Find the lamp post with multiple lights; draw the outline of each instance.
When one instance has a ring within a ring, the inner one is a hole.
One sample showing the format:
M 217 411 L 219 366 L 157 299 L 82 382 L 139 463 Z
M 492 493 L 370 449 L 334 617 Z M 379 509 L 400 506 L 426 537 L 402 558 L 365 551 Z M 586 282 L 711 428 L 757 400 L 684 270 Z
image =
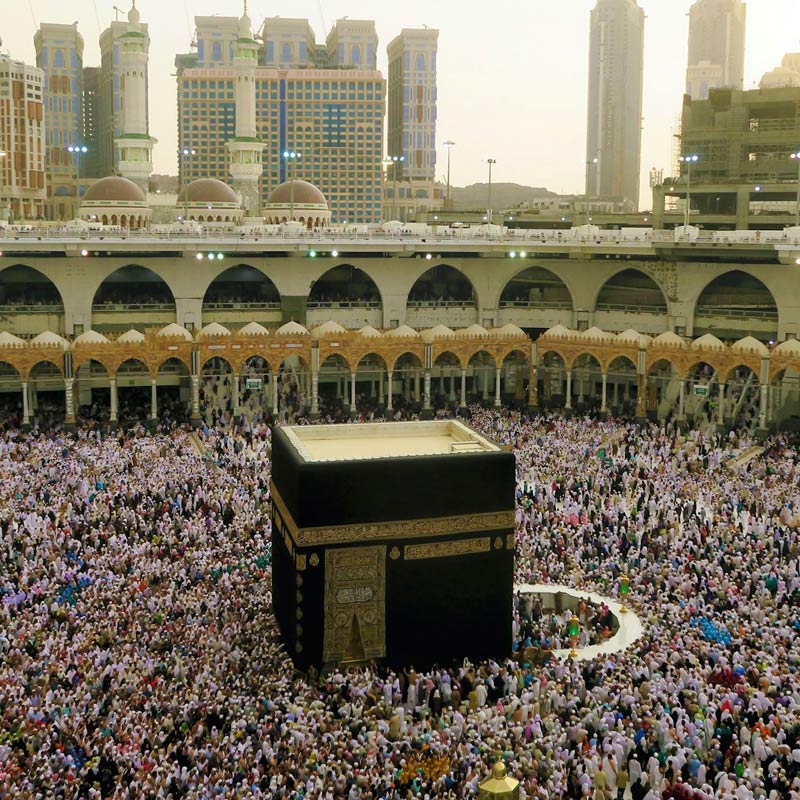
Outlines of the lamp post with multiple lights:
M 296 161 L 300 159 L 303 155 L 299 152 L 293 151 L 284 151 L 283 155 L 284 159 L 288 162 L 290 175 L 290 221 L 294 221 L 294 195 L 295 167 Z
M 687 170 L 687 179 L 686 202 L 684 217 L 684 235 L 686 235 L 689 223 L 691 187 L 691 166 L 699 160 L 699 155 L 695 154 L 680 156 L 679 161 L 686 164 Z
M 493 158 L 487 159 L 488 169 L 488 197 L 487 220 L 488 224 L 491 225 L 493 216 L 492 207 L 492 172 L 493 166 L 498 162 Z
M 387 155 L 383 162 L 392 166 L 393 188 L 394 210 L 394 217 L 399 220 L 400 211 L 399 210 L 399 202 L 397 194 L 397 174 L 400 163 L 401 165 L 405 160 L 405 156 L 397 156 Z
M 184 161 L 184 215 L 183 219 L 184 223 L 188 221 L 189 185 L 188 167 L 186 163 L 188 159 L 196 155 L 197 150 L 189 148 L 183 148 L 179 151 L 181 156 Z
M 447 172 L 446 191 L 445 208 L 449 210 L 451 201 L 451 180 L 450 182 L 451 153 L 452 147 L 456 144 L 453 140 L 448 140 L 443 143 L 447 150 Z
M 75 177 L 76 185 L 75 189 L 76 205 L 76 216 L 78 216 L 80 207 L 80 196 L 81 160 L 81 156 L 87 153 L 89 148 L 83 144 L 77 145 L 70 145 L 65 148 L 75 158 Z

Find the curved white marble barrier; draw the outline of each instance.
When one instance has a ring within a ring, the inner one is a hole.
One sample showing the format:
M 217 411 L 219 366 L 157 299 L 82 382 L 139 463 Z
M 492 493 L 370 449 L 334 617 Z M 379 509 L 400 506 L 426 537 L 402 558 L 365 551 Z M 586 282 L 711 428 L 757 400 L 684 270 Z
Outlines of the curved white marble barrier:
M 644 633 L 642 622 L 636 613 L 629 608 L 626 614 L 621 612 L 621 604 L 617 601 L 594 592 L 578 590 L 572 587 L 554 584 L 520 584 L 515 586 L 515 592 L 526 593 L 547 593 L 551 594 L 562 593 L 567 594 L 577 599 L 589 598 L 592 603 L 597 604 L 605 603 L 617 619 L 619 623 L 619 629 L 615 635 L 601 644 L 577 649 L 577 660 L 589 660 L 597 656 L 622 652 L 639 639 Z M 564 659 L 568 657 L 570 648 L 552 651 L 557 658 Z

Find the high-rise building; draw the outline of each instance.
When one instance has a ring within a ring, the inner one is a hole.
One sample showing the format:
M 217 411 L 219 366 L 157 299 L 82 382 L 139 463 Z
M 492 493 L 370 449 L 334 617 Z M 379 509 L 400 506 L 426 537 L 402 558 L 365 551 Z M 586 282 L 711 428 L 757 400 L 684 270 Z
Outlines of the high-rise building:
M 44 72 L 44 87 L 46 151 L 45 167 L 48 198 L 46 211 L 48 218 L 62 220 L 76 218 L 79 209 L 80 178 L 85 175 L 86 159 L 88 148 L 84 139 L 83 84 L 83 57 L 84 41 L 77 28 L 77 23 L 65 24 L 42 23 L 34 37 L 37 66 Z
M 335 24 L 328 36 L 326 42 L 328 57 L 328 64 L 333 67 L 349 67 L 372 70 L 377 69 L 377 56 L 378 38 L 374 21 L 339 19 Z
M 798 161 L 790 156 L 797 151 L 800 140 L 800 80 L 794 85 L 788 83 L 746 91 L 727 88 L 712 89 L 705 101 L 684 96 L 682 111 L 680 140 L 685 154 L 697 154 L 698 161 L 679 163 L 680 170 L 671 178 L 654 186 L 652 212 L 654 228 L 664 227 L 667 204 L 681 203 L 681 214 L 673 223 L 682 225 L 688 197 L 691 224 L 708 229 L 777 229 L 796 224 Z M 795 63 L 800 77 L 800 56 Z M 791 57 L 784 63 L 791 65 Z
M 740 0 L 696 0 L 689 11 L 690 18 L 686 93 L 694 99 L 706 99 L 711 88 L 734 88 L 739 89 L 743 88 L 746 21 L 746 4 Z
M 255 102 L 255 142 L 241 125 L 250 107 L 250 95 L 244 84 L 236 85 L 241 76 L 253 74 L 252 59 L 237 58 L 237 47 L 228 63 L 223 59 L 228 33 L 235 22 L 238 41 L 240 20 L 233 18 L 197 18 L 197 53 L 176 56 L 178 80 L 179 148 L 190 152 L 179 160 L 182 184 L 204 176 L 229 181 L 248 199 L 238 173 L 247 172 L 246 180 L 252 182 L 258 145 L 263 148 L 259 198 L 262 207 L 271 191 L 290 177 L 285 151 L 300 153 L 293 166 L 294 178 L 314 183 L 326 196 L 334 221 L 375 222 L 382 218 L 382 166 L 385 83 L 379 71 L 352 67 L 317 69 L 320 48 L 307 39 L 308 23 L 283 25 L 287 20 L 268 20 L 263 27 L 264 40 L 254 72 Z M 292 68 L 278 68 L 268 63 L 294 64 Z M 249 215 L 258 214 L 251 199 Z M 214 41 L 222 43 L 214 52 Z M 253 147 L 241 149 L 249 141 Z
M 148 146 L 145 140 L 154 141 L 149 138 L 148 80 L 147 69 L 150 39 L 148 25 L 140 22 L 140 16 L 133 0 L 127 21 L 115 21 L 100 35 L 101 63 L 98 110 L 98 169 L 104 176 L 121 172 L 122 147 L 127 147 L 131 137 L 123 138 L 123 133 L 128 135 L 137 133 L 136 129 L 143 128 L 142 147 L 127 152 L 130 169 L 137 173 L 146 172 L 146 167 L 133 168 L 134 158 L 147 157 Z M 126 89 L 126 76 L 137 93 L 136 101 L 132 104 L 136 109 L 135 119 L 129 124 L 125 117 L 127 108 L 124 97 Z
M 644 13 L 635 0 L 599 0 L 591 13 L 589 87 L 586 163 L 586 196 L 591 197 L 617 198 L 634 209 L 638 207 L 640 175 L 642 111 Z
M 405 29 L 388 45 L 388 155 L 402 157 L 403 161 L 393 162 L 399 165 L 397 177 L 434 180 L 436 171 L 437 73 L 438 29 Z M 389 178 L 393 178 L 394 164 L 390 169 Z
M 316 38 L 308 20 L 276 17 L 264 21 L 262 32 L 263 47 L 261 57 L 261 65 L 280 69 L 289 69 L 305 67 L 316 62 Z
M 234 17 L 207 16 L 209 17 L 195 17 L 195 39 L 198 63 L 210 68 L 218 68 L 232 65 L 235 55 L 235 48 L 239 31 L 239 19 Z
M 44 218 L 46 195 L 45 166 L 45 117 L 43 99 L 44 72 L 40 69 L 0 54 L 0 213 L 4 218 L 21 219 Z

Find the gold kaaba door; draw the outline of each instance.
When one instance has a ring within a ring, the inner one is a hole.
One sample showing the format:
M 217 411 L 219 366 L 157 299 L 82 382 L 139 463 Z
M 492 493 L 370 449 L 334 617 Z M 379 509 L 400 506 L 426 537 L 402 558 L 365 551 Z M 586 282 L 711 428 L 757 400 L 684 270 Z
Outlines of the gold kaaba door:
M 325 622 L 323 656 L 324 662 L 358 661 L 385 657 L 385 568 L 386 548 L 382 546 L 366 546 L 342 549 L 327 549 L 325 556 Z

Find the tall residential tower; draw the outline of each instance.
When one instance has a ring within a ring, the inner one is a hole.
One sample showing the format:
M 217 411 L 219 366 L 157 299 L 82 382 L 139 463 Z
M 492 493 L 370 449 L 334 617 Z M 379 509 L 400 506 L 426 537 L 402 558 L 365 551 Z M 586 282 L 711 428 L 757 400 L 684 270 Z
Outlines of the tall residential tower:
M 0 54 L 0 219 L 35 219 L 44 217 L 46 193 L 45 186 L 45 133 L 43 95 L 44 74 L 41 69 L 11 59 L 6 55 Z
M 696 0 L 690 10 L 689 44 L 686 83 L 686 93 L 694 99 L 706 99 L 710 88 L 743 88 L 746 22 L 746 4 L 740 0 Z
M 80 178 L 85 174 L 86 161 L 81 146 L 85 146 L 83 111 L 83 59 L 84 41 L 77 28 L 77 23 L 65 24 L 42 23 L 34 38 L 37 66 L 44 72 L 44 88 L 46 147 L 45 167 L 48 197 L 46 214 L 51 219 L 72 219 L 78 215 Z
M 634 209 L 638 208 L 640 176 L 642 113 L 644 12 L 635 0 L 599 0 L 591 13 L 589 88 L 586 163 L 586 194 L 588 198 L 597 197 L 618 199 Z
M 389 165 L 386 184 L 386 204 L 385 216 L 406 219 L 415 212 L 433 207 L 435 196 L 437 116 L 437 67 L 438 29 L 405 29 L 388 44 L 388 130 L 387 143 L 389 156 L 403 158 Z

